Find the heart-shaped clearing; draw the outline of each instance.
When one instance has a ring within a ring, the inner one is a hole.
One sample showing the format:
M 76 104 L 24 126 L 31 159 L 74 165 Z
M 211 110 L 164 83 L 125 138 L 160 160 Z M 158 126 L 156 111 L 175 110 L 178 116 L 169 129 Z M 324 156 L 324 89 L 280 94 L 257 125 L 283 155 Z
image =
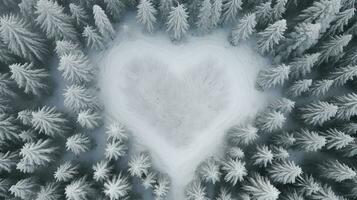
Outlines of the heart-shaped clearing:
M 224 32 L 216 32 L 207 36 L 194 38 L 189 42 L 179 45 L 174 45 L 162 35 L 150 36 L 143 35 L 139 29 L 132 27 L 131 32 L 121 33 L 118 37 L 117 43 L 105 53 L 104 59 L 99 59 L 101 71 L 99 79 L 102 99 L 109 117 L 125 123 L 132 132 L 136 148 L 142 148 L 150 151 L 155 167 L 171 176 L 172 183 L 170 199 L 183 199 L 183 188 L 192 179 L 196 167 L 201 161 L 210 155 L 222 155 L 225 130 L 235 124 L 245 122 L 253 117 L 259 109 L 266 105 L 267 96 L 255 90 L 255 79 L 259 70 L 266 66 L 267 62 L 245 43 L 238 47 L 229 47 Z

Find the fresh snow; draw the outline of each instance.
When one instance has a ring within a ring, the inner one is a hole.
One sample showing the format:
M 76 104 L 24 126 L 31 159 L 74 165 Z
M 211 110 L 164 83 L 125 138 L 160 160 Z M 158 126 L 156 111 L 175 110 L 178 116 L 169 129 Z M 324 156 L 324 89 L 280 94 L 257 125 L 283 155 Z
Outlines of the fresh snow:
M 203 36 L 187 36 L 184 42 L 176 44 L 171 41 L 166 33 L 158 32 L 152 35 L 143 32 L 142 27 L 129 19 L 117 26 L 118 34 L 108 50 L 91 56 L 96 61 L 100 70 L 99 79 L 100 96 L 105 107 L 107 120 L 113 120 L 122 122 L 131 130 L 136 150 L 150 150 L 154 166 L 160 171 L 169 175 L 172 181 L 170 199 L 183 199 L 184 186 L 194 177 L 194 172 L 198 164 L 206 158 L 212 155 L 222 156 L 225 132 L 230 126 L 251 121 L 259 109 L 263 109 L 270 98 L 268 93 L 257 90 L 255 84 L 258 71 L 269 66 L 269 62 L 257 53 L 250 43 L 241 43 L 236 47 L 231 46 L 227 40 L 228 31 L 219 29 L 210 34 Z

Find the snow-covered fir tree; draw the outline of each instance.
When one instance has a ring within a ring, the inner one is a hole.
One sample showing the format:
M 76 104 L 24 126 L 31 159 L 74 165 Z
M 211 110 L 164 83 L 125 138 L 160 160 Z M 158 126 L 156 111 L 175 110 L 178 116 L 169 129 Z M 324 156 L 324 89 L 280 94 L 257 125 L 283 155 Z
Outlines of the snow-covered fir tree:
M 19 10 L 20 8 L 20 13 L 25 17 L 29 17 L 33 20 L 35 16 L 35 12 L 36 0 L 20 0 L 22 1 L 18 4 Z
M 238 181 L 243 181 L 244 177 L 248 174 L 247 170 L 245 167 L 245 162 L 242 161 L 237 159 L 230 159 L 229 157 L 229 159 L 225 161 L 222 165 L 222 169 L 224 172 L 224 180 L 227 182 L 231 183 L 232 185 L 236 185 Z
M 213 0 L 212 3 L 212 10 L 210 19 L 211 21 L 211 28 L 214 28 L 220 23 L 221 19 L 223 3 L 223 0 Z
M 0 62 L 7 64 L 9 64 L 15 62 L 15 59 L 13 54 L 10 50 L 2 41 L 1 39 L 0 41 Z
M 118 141 L 110 141 L 112 142 L 107 142 L 105 150 L 105 157 L 109 160 L 118 160 L 120 156 L 121 157 L 125 155 L 126 155 L 127 150 L 127 146 L 124 144 Z
M 18 153 L 16 152 L 11 152 L 9 151 L 5 153 L 1 153 L 0 151 L 0 172 L 6 171 L 6 172 L 10 173 L 16 165 L 18 161 Z
M 256 5 L 255 12 L 257 20 L 257 22 L 260 26 L 264 26 L 268 24 L 273 21 L 273 11 L 271 3 L 271 1 L 266 1 L 268 2 L 261 2 L 257 7 Z
M 112 200 L 118 200 L 123 198 L 128 195 L 129 191 L 131 188 L 131 187 L 128 181 L 128 178 L 120 173 L 119 174 L 114 176 L 110 179 L 105 182 L 104 185 L 104 194 Z
M 77 133 L 79 134 L 76 134 L 67 138 L 66 144 L 66 148 L 67 150 L 72 152 L 76 155 L 89 151 L 91 145 L 91 141 L 88 136 L 82 133 Z
M 164 20 L 165 21 L 169 15 L 170 12 L 172 7 L 174 6 L 174 1 L 172 0 L 160 0 L 159 5 L 159 9 L 161 16 L 162 20 Z
M 37 95 L 39 96 L 41 93 L 41 91 L 45 91 L 48 89 L 48 85 L 45 80 L 49 78 L 49 73 L 44 69 L 38 69 L 34 68 L 33 63 L 26 63 L 22 64 L 16 63 L 18 64 L 13 64 L 9 66 L 10 72 L 11 70 L 11 78 L 18 84 L 19 88 L 23 88 L 25 93 Z
M 49 39 L 61 39 L 76 40 L 77 36 L 77 33 L 71 19 L 68 15 L 64 13 L 64 8 L 55 1 L 51 0 L 38 0 L 36 5 L 36 9 L 35 14 L 37 15 L 36 22 L 46 34 Z
M 225 23 L 228 23 L 235 22 L 239 13 L 240 13 L 240 10 L 242 10 L 242 6 L 243 2 L 242 0 L 224 0 L 223 3 L 222 7 L 223 9 L 222 17 Z
M 66 182 L 70 181 L 74 178 L 79 174 L 79 166 L 69 161 L 64 162 L 64 163 L 57 167 L 56 171 L 54 173 L 54 177 L 57 182 Z
M 253 33 L 255 31 L 256 21 L 256 17 L 255 13 L 251 13 L 244 15 L 233 28 L 231 32 L 231 40 L 232 44 L 237 45 L 241 41 L 247 40 Z
M 330 129 L 328 130 L 322 134 L 325 137 L 326 141 L 326 148 L 329 149 L 333 149 L 331 148 L 338 150 L 346 146 L 354 141 L 354 138 L 347 134 L 339 130 L 335 129 Z
M 80 85 L 71 85 L 66 88 L 64 94 L 64 105 L 68 108 L 75 112 L 79 112 L 83 110 L 89 110 L 87 109 L 95 110 L 99 108 L 100 108 L 99 101 L 93 90 L 90 89 Z
M 101 124 L 102 117 L 101 116 L 98 112 L 90 110 L 86 110 L 79 112 L 77 117 L 77 121 L 80 125 L 82 127 L 88 129 L 93 129 L 99 127 Z
M 352 38 L 352 35 L 341 35 L 337 36 L 334 36 L 332 37 L 327 41 L 321 44 L 320 51 L 320 57 L 319 55 L 320 60 L 319 63 L 334 61 L 336 61 L 337 60 L 343 56 L 344 47 L 348 45 Z
M 296 148 L 297 146 L 300 150 L 308 152 L 311 152 L 319 150 L 326 145 L 326 141 L 325 137 L 318 135 L 318 133 L 313 131 L 305 130 L 307 129 L 303 129 L 299 131 L 297 131 L 294 135 Z
M 143 152 L 141 153 L 136 154 L 129 160 L 128 164 L 129 168 L 128 171 L 132 176 L 141 177 L 144 175 L 148 174 L 149 170 L 150 167 L 151 169 L 151 159 L 149 155 L 147 153 Z
M 282 64 L 275 67 L 272 67 L 262 70 L 258 73 L 257 82 L 258 86 L 264 89 L 267 89 L 278 86 L 282 86 L 284 83 L 284 82 L 288 80 L 291 66 Z
M 251 125 L 247 125 L 245 126 L 241 125 L 237 125 L 229 129 L 228 133 L 229 141 L 230 141 L 235 144 L 240 145 L 248 145 L 254 142 L 258 137 L 258 129 Z
M 36 59 L 43 60 L 45 56 L 48 52 L 47 46 L 44 39 L 37 33 L 31 30 L 29 24 L 26 23 L 24 19 L 14 15 L 5 15 L 0 18 L 0 33 L 1 39 L 8 48 L 16 55 L 27 59 L 34 60 Z
M 290 156 L 289 152 L 284 148 L 280 146 L 272 146 L 271 149 L 272 147 L 273 157 L 276 161 L 277 160 L 281 161 L 289 158 Z
M 123 1 L 113 0 L 104 0 L 105 5 L 106 3 L 106 9 L 105 7 L 106 13 L 107 13 L 114 19 L 118 19 L 121 15 L 125 8 L 125 3 Z
M 94 5 L 93 8 L 94 21 L 97 28 L 100 34 L 107 40 L 112 39 L 114 36 L 115 35 L 115 31 L 108 17 L 102 8 L 98 5 Z
M 258 33 L 258 39 L 257 44 L 258 42 L 258 48 L 261 53 L 264 54 L 268 53 L 280 43 L 283 38 L 284 40 L 284 34 L 287 28 L 286 20 L 283 19 L 275 22 L 262 31 Z
M 79 44 L 72 41 L 66 40 L 57 40 L 56 43 L 55 51 L 58 57 L 60 58 L 65 55 L 70 54 L 78 54 L 82 53 L 81 48 Z
M 302 112 L 301 117 L 306 124 L 322 126 L 324 122 L 328 121 L 336 115 L 338 108 L 338 107 L 334 105 L 324 101 L 316 101 L 318 102 L 314 102 L 304 105 L 306 106 L 301 107 L 300 110 Z
M 334 104 L 338 107 L 336 117 L 343 120 L 347 120 L 356 115 L 357 113 L 357 94 L 355 93 L 350 93 L 345 95 L 336 97 L 335 103 Z
M 30 177 L 28 178 L 22 179 L 17 182 L 15 183 L 17 184 L 12 185 L 9 190 L 13 196 L 23 199 L 28 199 L 35 198 L 36 193 L 39 188 L 39 185 L 37 181 L 34 177 Z
M 349 8 L 351 9 L 347 9 L 338 13 L 337 12 L 335 19 L 330 23 L 332 24 L 328 31 L 328 34 L 331 35 L 332 35 L 343 32 L 345 26 L 348 25 L 349 21 L 351 20 L 355 13 L 355 8 Z
M 153 191 L 155 199 L 161 199 L 166 198 L 167 195 L 169 191 L 170 187 L 170 181 L 169 177 L 165 174 L 161 174 L 158 176 L 157 183 L 154 187 L 154 191 Z
M 58 151 L 58 147 L 54 146 L 52 141 L 50 139 L 42 140 L 44 139 L 40 139 L 35 142 L 33 142 L 25 143 L 21 149 L 19 153 L 19 154 L 22 158 L 23 162 L 30 164 L 28 165 L 42 166 L 46 166 L 50 163 L 54 161 L 56 154 Z
M 146 189 L 152 189 L 154 186 L 156 182 L 157 177 L 157 173 L 155 172 L 149 172 L 145 177 L 141 178 L 141 185 Z
M 295 183 L 296 178 L 300 176 L 302 173 L 302 169 L 293 162 L 295 161 L 283 160 L 282 161 L 273 163 L 269 169 L 268 170 L 268 171 L 270 178 L 272 181 L 284 184 L 291 183 Z
M 92 183 L 86 179 L 88 178 L 84 176 L 84 177 L 79 178 L 72 181 L 70 184 L 66 185 L 65 190 L 65 195 L 67 200 L 86 200 L 90 198 L 94 193 L 94 189 L 92 187 Z
M 322 185 L 318 191 L 312 194 L 311 193 L 311 198 L 314 199 L 325 199 L 338 200 L 343 199 L 343 200 L 345 199 L 341 196 L 336 195 L 336 194 L 332 189 L 331 187 L 325 184 L 323 185 Z
M 286 9 L 286 6 L 288 2 L 288 0 L 276 0 L 275 3 L 274 7 L 272 8 L 273 16 L 274 20 L 278 20 L 282 18 L 284 13 L 285 13 Z
M 85 39 L 86 43 L 86 46 L 91 49 L 97 50 L 101 50 L 105 49 L 105 38 L 100 35 L 99 34 L 96 29 L 90 26 L 86 26 L 83 31 L 82 35 Z
M 107 125 L 106 131 L 108 141 L 109 140 L 126 141 L 128 139 L 128 135 L 125 126 L 121 123 L 116 122 L 112 123 L 108 126 Z
M 248 183 L 244 185 L 243 186 L 243 190 L 250 194 L 254 199 L 259 200 L 277 200 L 279 196 L 280 192 L 280 191 L 271 184 L 268 178 L 262 176 L 258 174 L 253 174 L 252 177 L 248 177 Z
M 93 173 L 93 177 L 95 181 L 103 181 L 108 180 L 110 175 L 113 168 L 106 160 L 101 160 L 103 161 L 100 161 L 95 164 L 94 164 L 92 168 L 94 172 Z
M 172 8 L 169 14 L 167 24 L 167 30 L 170 34 L 173 40 L 179 40 L 181 39 L 185 36 L 187 32 L 189 27 L 188 20 L 188 14 L 184 5 L 183 4 L 179 4 L 175 7 L 172 7 Z
M 235 146 L 227 148 L 226 152 L 226 156 L 227 158 L 238 159 L 243 159 L 245 156 L 245 154 L 241 148 L 237 147 L 233 147 Z
M 87 19 L 88 21 L 89 17 L 85 9 L 79 5 L 73 4 L 75 3 L 70 3 L 69 6 L 72 19 L 74 19 L 78 25 L 82 26 L 87 24 Z
M 89 60 L 87 56 L 86 56 L 82 53 L 70 53 L 64 55 L 60 57 L 60 61 L 58 69 L 61 72 L 64 79 L 72 83 L 88 83 L 92 81 L 94 79 L 95 69 L 91 62 Z
M 218 160 L 213 157 L 209 157 L 211 158 L 206 159 L 200 163 L 196 170 L 196 172 L 202 181 L 215 184 L 217 182 L 219 182 L 221 174 L 220 169 L 220 165 Z
M 51 200 L 60 199 L 62 196 L 61 192 L 60 185 L 54 182 L 49 182 L 42 186 L 41 186 L 39 191 L 36 195 L 36 200 Z
M 150 33 L 152 33 L 156 22 L 156 16 L 157 12 L 151 0 L 141 0 L 137 8 L 138 9 L 136 17 L 138 22 L 145 26 L 146 31 L 147 31 Z
M 302 192 L 301 193 L 306 195 L 309 196 L 316 193 L 321 189 L 321 185 L 310 175 L 305 174 L 298 178 L 297 177 L 297 181 L 296 186 L 300 189 L 298 190 Z
M 256 118 L 255 123 L 259 129 L 260 129 L 267 132 L 271 132 L 276 131 L 282 128 L 286 120 L 286 117 L 281 112 L 277 111 L 268 111 L 270 110 L 258 114 L 258 115 Z
M 197 180 L 193 180 L 186 186 L 185 193 L 185 199 L 190 200 L 206 200 L 207 198 L 207 194 L 206 187 L 200 182 L 202 181 Z
M 286 114 L 290 113 L 294 108 L 295 106 L 295 102 L 287 98 L 281 97 L 282 98 L 278 98 L 273 101 L 268 105 L 268 109 L 277 111 L 281 113 Z
M 256 165 L 264 167 L 268 167 L 266 166 L 271 163 L 273 159 L 273 154 L 271 150 L 266 146 L 264 145 L 259 145 L 261 146 L 257 146 L 255 154 L 250 158 L 253 160 L 253 164 Z
M 348 65 L 348 66 L 337 68 L 331 73 L 329 78 L 334 81 L 333 84 L 337 86 L 341 86 L 346 84 L 348 82 L 346 81 L 353 80 L 357 75 L 357 65 L 352 66 Z
M 19 127 L 16 122 L 16 118 L 15 117 L 4 113 L 0 113 L 0 139 L 3 141 L 15 141 L 19 138 L 18 133 Z
M 349 179 L 355 178 L 356 176 L 356 172 L 347 165 L 338 161 L 339 160 L 326 160 L 328 161 L 324 161 L 324 163 L 319 166 L 320 169 L 322 173 L 320 174 L 324 177 L 328 179 L 335 180 L 333 181 L 340 182 Z
M 282 132 L 284 133 L 276 134 L 273 139 L 275 145 L 286 147 L 290 147 L 294 144 L 295 144 L 296 139 L 295 139 L 293 134 L 288 132 Z
M 312 79 L 302 79 L 304 80 L 299 80 L 292 83 L 292 85 L 288 88 L 287 93 L 290 96 L 295 98 L 296 97 L 300 96 L 308 91 L 309 91 L 309 89 L 312 84 Z
M 225 188 L 221 188 L 219 192 L 218 197 L 217 196 L 216 200 L 233 200 L 232 194 L 228 191 L 229 190 Z
M 299 77 L 303 77 L 308 74 L 311 73 L 312 69 L 315 65 L 319 59 L 320 54 L 318 53 L 315 53 L 311 54 L 304 54 L 303 56 L 294 58 L 289 64 L 290 67 L 291 65 L 291 76 L 298 78 Z
M 211 1 L 209 0 L 203 0 L 202 3 L 201 8 L 200 8 L 198 16 L 198 20 L 196 24 L 199 31 L 199 32 L 204 33 L 208 32 L 210 29 L 212 24 L 211 24 L 212 6 Z
M 343 126 L 342 130 L 346 133 L 352 135 L 356 134 L 357 130 L 357 123 L 351 122 L 349 123 L 348 123 L 344 125 Z
M 326 94 L 333 85 L 334 81 L 332 80 L 325 79 L 323 80 L 317 80 L 311 84 L 310 91 L 311 95 L 316 96 L 322 96 Z

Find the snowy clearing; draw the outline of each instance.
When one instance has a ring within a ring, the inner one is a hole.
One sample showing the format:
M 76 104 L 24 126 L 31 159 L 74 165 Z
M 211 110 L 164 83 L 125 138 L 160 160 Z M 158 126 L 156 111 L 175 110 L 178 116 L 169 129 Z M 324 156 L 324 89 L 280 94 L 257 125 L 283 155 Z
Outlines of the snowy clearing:
M 112 47 L 101 55 L 97 55 L 100 72 L 99 84 L 108 119 L 121 121 L 126 124 L 133 133 L 134 140 L 138 149 L 146 149 L 151 152 L 154 164 L 159 170 L 169 174 L 172 179 L 172 198 L 182 199 L 183 188 L 193 177 L 195 169 L 200 162 L 209 156 L 222 154 L 225 130 L 235 124 L 246 122 L 252 119 L 258 110 L 264 107 L 268 98 L 267 94 L 256 90 L 255 85 L 256 76 L 259 70 L 268 66 L 268 61 L 261 56 L 248 44 L 242 44 L 237 47 L 233 47 L 227 42 L 225 30 L 219 30 L 206 36 L 199 37 L 191 36 L 183 44 L 173 44 L 164 33 L 157 33 L 153 36 L 142 33 L 141 29 L 131 21 L 121 25 L 119 33 Z

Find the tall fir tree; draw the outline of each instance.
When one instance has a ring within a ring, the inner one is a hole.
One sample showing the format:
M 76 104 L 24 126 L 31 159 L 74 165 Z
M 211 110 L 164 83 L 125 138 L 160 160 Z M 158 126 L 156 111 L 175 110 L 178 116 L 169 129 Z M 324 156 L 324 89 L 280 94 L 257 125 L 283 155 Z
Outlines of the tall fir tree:
M 336 97 L 335 104 L 337 107 L 337 112 L 336 116 L 338 119 L 347 120 L 356 115 L 357 115 L 357 94 L 355 93 L 350 93 L 345 95 Z
M 210 19 L 211 21 L 211 28 L 213 28 L 215 27 L 220 23 L 221 19 L 223 3 L 223 0 L 213 0 L 212 5 L 212 10 Z
M 230 23 L 235 22 L 239 13 L 242 8 L 242 4 L 243 4 L 242 0 L 224 0 L 223 3 L 223 12 L 222 17 L 225 23 Z
M 129 194 L 129 189 L 130 191 L 131 187 L 128 181 L 128 178 L 120 173 L 117 175 L 108 180 L 104 183 L 104 194 L 108 197 L 113 200 L 118 200 L 125 197 Z
M 26 143 L 22 148 L 19 154 L 21 155 L 23 161 L 31 165 L 40 166 L 46 166 L 50 163 L 54 161 L 56 153 L 57 153 L 58 149 L 57 147 L 53 145 L 53 143 L 50 139 L 42 140 L 44 139 L 40 139 L 35 142 Z
M 318 133 L 304 129 L 303 129 L 299 131 L 298 131 L 294 134 L 295 142 L 296 147 L 303 151 L 309 152 L 313 152 L 319 150 L 326 145 L 326 141 L 325 137 L 318 135 Z
M 79 5 L 73 4 L 75 3 L 70 3 L 69 6 L 72 19 L 78 24 L 76 25 L 82 26 L 86 25 L 89 18 L 89 17 L 85 9 Z
M 94 21 L 97 28 L 99 32 L 107 41 L 114 38 L 115 32 L 115 31 L 108 17 L 102 8 L 98 5 L 94 5 L 93 8 Z
M 233 28 L 231 32 L 231 43 L 234 45 L 238 45 L 239 42 L 242 41 L 246 40 L 252 35 L 255 30 L 256 22 L 256 17 L 254 13 L 250 13 L 245 15 L 244 15 Z
M 211 28 L 211 24 L 212 26 L 210 19 L 211 21 L 212 9 L 212 5 L 210 0 L 203 0 L 202 3 L 202 4 L 199 10 L 198 17 L 196 24 L 199 31 L 199 32 L 203 33 L 207 33 Z
M 306 106 L 301 107 L 300 110 L 302 112 L 301 117 L 306 124 L 313 125 L 317 125 L 322 126 L 324 122 L 328 121 L 329 120 L 336 115 L 338 108 L 338 107 L 334 105 L 327 102 L 321 101 L 316 101 L 318 102 L 314 102 L 304 105 Z
M 274 23 L 269 25 L 267 28 L 262 31 L 258 33 L 258 47 L 259 51 L 263 54 L 270 53 L 281 41 L 281 40 L 285 38 L 284 35 L 286 28 L 287 30 L 286 20 L 279 20 Z
M 157 12 L 155 8 L 150 0 L 141 0 L 138 6 L 137 7 L 137 15 L 136 17 L 138 22 L 145 26 L 145 29 L 150 33 L 152 33 L 154 28 L 154 24 L 156 23 L 156 19 L 155 14 L 156 16 Z
M 175 7 L 172 7 L 172 9 L 169 14 L 167 24 L 167 31 L 170 32 L 171 36 L 173 40 L 180 40 L 185 36 L 187 32 L 189 27 L 188 20 L 188 14 L 186 11 L 186 9 L 183 4 L 179 4 Z
M 93 90 L 90 89 L 83 86 L 77 85 L 71 85 L 66 88 L 64 94 L 64 105 L 68 108 L 72 110 L 74 112 L 79 112 L 83 110 L 87 110 L 90 109 L 95 110 L 99 108 L 100 108 L 99 100 L 98 99 Z
M 280 191 L 271 184 L 268 178 L 262 176 L 258 174 L 253 174 L 251 178 L 250 176 L 247 181 L 248 181 L 247 184 L 243 185 L 243 190 L 250 194 L 254 199 L 259 200 L 275 200 L 279 199 Z
M 321 44 L 320 51 L 320 59 L 319 63 L 335 61 L 339 59 L 343 56 L 344 47 L 348 45 L 352 38 L 352 35 L 341 35 L 339 36 L 334 36 L 332 37 L 327 41 Z
M 338 150 L 343 148 L 350 144 L 354 141 L 354 138 L 347 134 L 339 130 L 335 129 L 328 129 L 327 131 L 323 133 L 324 138 L 325 136 L 326 142 L 326 148 L 329 149 L 334 149 Z
M 345 180 L 352 179 L 356 177 L 356 172 L 347 165 L 338 161 L 339 160 L 326 160 L 328 161 L 324 161 L 324 163 L 319 166 L 321 171 L 321 175 L 326 178 L 329 179 L 333 180 L 337 182 L 341 182 Z
M 303 77 L 308 74 L 311 73 L 313 67 L 315 66 L 319 59 L 320 54 L 318 53 L 315 53 L 311 54 L 304 54 L 303 56 L 294 58 L 293 59 L 289 64 L 291 67 L 291 76 L 296 78 L 300 78 Z
M 93 81 L 95 72 L 95 68 L 87 56 L 82 53 L 70 53 L 60 57 L 60 60 L 58 68 L 65 80 L 69 81 L 70 83 L 81 84 L 85 84 L 90 82 Z
M 282 86 L 288 79 L 289 78 L 290 70 L 291 67 L 287 65 L 282 64 L 280 65 L 275 67 L 271 67 L 260 71 L 258 74 L 257 81 L 257 85 L 263 89 L 267 89 L 278 86 Z
M 284 160 L 282 161 L 273 163 L 271 166 L 268 170 L 269 175 L 272 181 L 277 182 L 283 184 L 291 183 L 295 183 L 297 177 L 299 177 L 302 173 L 302 169 L 293 162 L 295 161 Z
M 98 50 L 104 50 L 105 48 L 105 38 L 101 36 L 95 28 L 90 26 L 86 26 L 83 31 L 82 35 L 85 39 L 86 43 L 86 46 L 91 49 Z

